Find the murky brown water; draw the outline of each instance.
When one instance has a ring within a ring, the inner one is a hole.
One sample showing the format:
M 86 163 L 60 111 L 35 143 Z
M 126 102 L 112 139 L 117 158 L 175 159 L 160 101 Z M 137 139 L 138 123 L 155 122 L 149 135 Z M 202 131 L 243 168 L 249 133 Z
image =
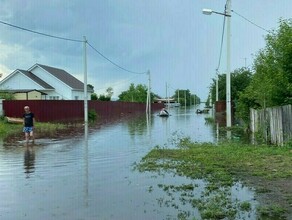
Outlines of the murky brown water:
M 161 176 L 150 173 L 141 173 L 133 170 L 133 164 L 137 162 L 153 148 L 157 145 L 163 145 L 178 137 L 189 136 L 195 141 L 202 142 L 216 142 L 218 137 L 212 126 L 205 123 L 204 114 L 195 114 L 195 109 L 183 109 L 175 108 L 170 110 L 171 116 L 167 118 L 160 118 L 154 113 L 150 120 L 146 120 L 146 115 L 104 126 L 99 129 L 90 130 L 85 141 L 84 136 L 59 140 L 43 139 L 38 139 L 35 144 L 27 148 L 22 142 L 10 143 L 0 143 L 0 219 L 10 220 L 23 219 L 37 220 L 42 219 L 135 219 L 177 219 L 178 208 L 161 205 L 158 200 L 165 197 L 165 193 L 157 187 L 158 183 L 176 184 L 189 183 L 195 181 L 182 177 L 176 177 L 166 174 Z M 252 201 L 253 197 L 252 192 L 242 186 L 240 191 L 233 190 L 234 198 L 243 197 Z M 179 208 L 190 212 L 191 216 L 200 219 L 198 211 L 185 204 Z M 198 186 L 195 193 L 199 196 L 204 183 L 199 179 Z

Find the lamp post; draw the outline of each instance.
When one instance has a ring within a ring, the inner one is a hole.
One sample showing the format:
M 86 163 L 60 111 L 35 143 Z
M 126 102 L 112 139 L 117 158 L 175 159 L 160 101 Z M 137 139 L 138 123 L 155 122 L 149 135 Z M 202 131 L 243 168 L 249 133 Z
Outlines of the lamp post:
M 231 86 L 230 59 L 231 58 L 230 53 L 231 53 L 230 49 L 231 33 L 230 27 L 231 9 L 231 0 L 227 0 L 226 2 L 226 6 L 225 13 L 222 13 L 214 11 L 210 9 L 204 9 L 202 10 L 203 14 L 207 15 L 211 15 L 213 13 L 226 16 L 227 22 L 227 61 L 226 72 L 227 70 L 226 77 L 226 125 L 227 127 L 231 127 Z
M 86 47 L 87 41 L 85 36 L 84 35 L 83 48 L 83 60 L 84 76 L 84 123 L 86 128 L 88 124 L 88 99 L 87 94 L 88 96 L 87 87 L 87 60 Z
M 218 84 L 219 82 L 219 76 L 218 69 L 216 69 L 216 102 L 219 101 L 219 88 Z

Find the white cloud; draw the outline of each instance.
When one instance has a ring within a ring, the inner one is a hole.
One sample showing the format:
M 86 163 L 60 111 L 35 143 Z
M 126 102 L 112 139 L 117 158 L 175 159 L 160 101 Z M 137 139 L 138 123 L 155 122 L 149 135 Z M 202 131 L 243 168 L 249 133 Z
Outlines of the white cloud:
M 13 71 L 9 69 L 5 66 L 1 64 L 0 65 L 0 80 L 4 79 L 5 77 L 9 75 L 9 74 Z

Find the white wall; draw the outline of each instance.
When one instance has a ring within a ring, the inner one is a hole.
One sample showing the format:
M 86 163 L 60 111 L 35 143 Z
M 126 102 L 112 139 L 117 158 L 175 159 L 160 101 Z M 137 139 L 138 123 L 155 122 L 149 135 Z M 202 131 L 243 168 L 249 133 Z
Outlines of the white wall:
M 1 89 L 3 90 L 8 89 L 14 90 L 19 89 L 35 89 L 39 90 L 43 89 L 43 88 L 23 74 L 21 72 L 17 71 L 14 75 L 3 82 L 1 83 L 0 88 Z
M 55 77 L 51 74 L 40 68 L 41 67 L 36 66 L 35 68 L 30 71 L 43 80 L 47 83 L 55 88 L 55 94 L 63 97 L 59 99 L 70 100 L 72 96 L 71 93 L 71 88 L 67 85 Z
M 78 96 L 78 100 L 84 100 L 84 91 L 79 91 L 75 90 L 73 91 L 72 92 L 72 100 L 76 100 L 75 97 L 76 96 Z M 87 97 L 89 101 L 91 98 L 91 93 L 88 92 Z

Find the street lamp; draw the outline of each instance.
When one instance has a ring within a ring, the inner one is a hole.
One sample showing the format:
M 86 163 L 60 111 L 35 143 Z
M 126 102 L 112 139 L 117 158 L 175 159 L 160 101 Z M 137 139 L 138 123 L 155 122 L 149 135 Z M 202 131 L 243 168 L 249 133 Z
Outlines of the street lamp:
M 218 84 L 219 82 L 219 76 L 218 69 L 216 69 L 216 102 L 219 101 L 219 88 Z
M 202 9 L 203 14 L 207 15 L 211 15 L 213 13 L 223 15 L 228 17 L 232 17 L 231 16 L 230 14 L 217 12 L 210 9 Z
M 225 13 L 222 13 L 214 11 L 210 9 L 204 9 L 202 10 L 203 14 L 207 15 L 211 15 L 213 13 L 223 15 L 227 17 L 227 65 L 226 70 L 227 68 L 226 79 L 226 125 L 227 127 L 231 127 L 231 86 L 230 59 L 231 58 L 230 53 L 230 43 L 231 37 L 230 33 L 231 33 L 230 27 L 231 9 L 231 0 L 227 0 L 226 2 L 226 6 Z

